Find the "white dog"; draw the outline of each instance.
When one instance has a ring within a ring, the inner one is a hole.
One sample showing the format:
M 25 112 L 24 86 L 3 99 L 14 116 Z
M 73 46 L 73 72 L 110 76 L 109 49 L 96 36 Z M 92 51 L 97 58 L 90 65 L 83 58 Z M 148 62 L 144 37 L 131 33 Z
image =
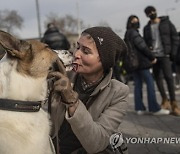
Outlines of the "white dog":
M 47 76 L 54 63 L 55 63 L 58 57 L 57 53 L 53 51 L 46 45 L 37 41 L 25 41 L 19 40 L 7 33 L 0 31 L 0 43 L 5 49 L 7 53 L 0 62 L 0 154 L 51 154 L 53 153 L 51 149 L 49 140 L 50 128 L 50 123 L 48 113 L 41 109 L 41 105 L 40 102 L 45 100 L 47 96 Z

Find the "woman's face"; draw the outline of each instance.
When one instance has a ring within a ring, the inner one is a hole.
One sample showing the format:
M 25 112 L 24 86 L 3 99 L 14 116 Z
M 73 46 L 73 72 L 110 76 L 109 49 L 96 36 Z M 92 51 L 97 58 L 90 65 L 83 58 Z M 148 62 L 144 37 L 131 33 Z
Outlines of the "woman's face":
M 138 23 L 139 21 L 135 16 L 131 21 L 131 23 Z
M 134 17 L 131 21 L 131 24 L 133 28 L 138 29 L 140 28 L 140 24 L 138 18 Z
M 103 74 L 103 70 L 102 63 L 101 63 L 97 48 L 94 41 L 91 39 L 86 35 L 81 35 L 77 43 L 77 47 L 74 53 L 74 59 L 75 57 L 73 64 L 74 68 L 74 72 L 75 71 L 78 73 L 86 75 L 90 75 L 99 74 L 101 71 Z

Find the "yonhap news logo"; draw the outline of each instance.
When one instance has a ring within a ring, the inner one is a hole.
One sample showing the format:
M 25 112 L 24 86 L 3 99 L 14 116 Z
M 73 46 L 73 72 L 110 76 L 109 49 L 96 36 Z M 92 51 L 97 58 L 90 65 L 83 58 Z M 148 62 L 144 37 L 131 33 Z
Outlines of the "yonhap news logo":
M 129 144 L 180 144 L 180 137 L 124 137 L 123 138 L 122 133 L 116 133 L 112 135 L 111 134 L 110 140 L 110 144 L 113 150 L 117 149 L 119 147 L 124 143 Z
M 180 144 L 180 137 L 126 137 L 125 139 L 127 144 Z
M 110 143 L 111 147 L 113 150 L 113 151 L 117 151 L 115 150 L 120 147 L 123 143 L 123 137 L 121 133 L 116 133 L 112 135 L 111 135 L 110 139 Z

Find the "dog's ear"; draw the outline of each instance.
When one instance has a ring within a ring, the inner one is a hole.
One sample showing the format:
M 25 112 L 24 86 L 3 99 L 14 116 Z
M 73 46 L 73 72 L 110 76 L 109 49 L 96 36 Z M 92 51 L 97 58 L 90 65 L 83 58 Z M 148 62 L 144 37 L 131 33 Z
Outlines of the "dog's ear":
M 32 58 L 32 45 L 26 41 L 22 40 L 20 40 L 18 45 L 17 48 L 18 46 L 18 51 L 16 50 L 12 51 L 14 52 L 15 55 L 16 53 L 16 57 L 20 58 L 22 60 L 28 60 Z
M 3 31 L 0 31 L 0 43 L 5 50 L 9 50 L 16 49 L 17 51 L 17 45 L 19 42 L 20 41 L 8 33 Z
M 5 50 L 8 54 L 14 57 L 21 58 L 19 59 L 24 59 L 26 55 L 30 52 L 31 52 L 31 46 L 28 42 L 21 40 L 18 39 L 14 37 L 8 33 L 4 32 L 5 31 L 0 31 L 0 43 L 1 45 Z

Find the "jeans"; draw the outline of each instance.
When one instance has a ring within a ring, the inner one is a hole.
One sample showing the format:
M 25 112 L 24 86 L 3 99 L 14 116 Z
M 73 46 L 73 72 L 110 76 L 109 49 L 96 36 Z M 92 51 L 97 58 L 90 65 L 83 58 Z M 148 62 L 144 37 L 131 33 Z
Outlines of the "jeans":
M 156 83 L 159 90 L 162 98 L 164 99 L 168 99 L 167 95 L 164 88 L 163 80 L 164 78 L 167 84 L 168 91 L 169 93 L 170 101 L 175 101 L 175 94 L 174 83 L 172 73 L 172 64 L 169 58 L 170 57 L 161 57 L 157 58 L 157 63 L 153 65 L 153 72 Z
M 135 85 L 134 92 L 135 98 L 134 96 L 135 102 L 135 109 L 136 111 L 141 110 L 143 111 L 146 110 L 146 109 L 143 102 L 143 92 L 142 90 L 143 86 L 143 82 L 144 80 L 147 86 L 147 96 L 148 104 L 148 108 L 150 112 L 156 112 L 160 110 L 160 107 L 156 99 L 154 84 L 154 81 L 152 75 L 149 70 L 150 69 L 145 69 L 143 70 L 139 70 L 134 72 L 133 75 Z

